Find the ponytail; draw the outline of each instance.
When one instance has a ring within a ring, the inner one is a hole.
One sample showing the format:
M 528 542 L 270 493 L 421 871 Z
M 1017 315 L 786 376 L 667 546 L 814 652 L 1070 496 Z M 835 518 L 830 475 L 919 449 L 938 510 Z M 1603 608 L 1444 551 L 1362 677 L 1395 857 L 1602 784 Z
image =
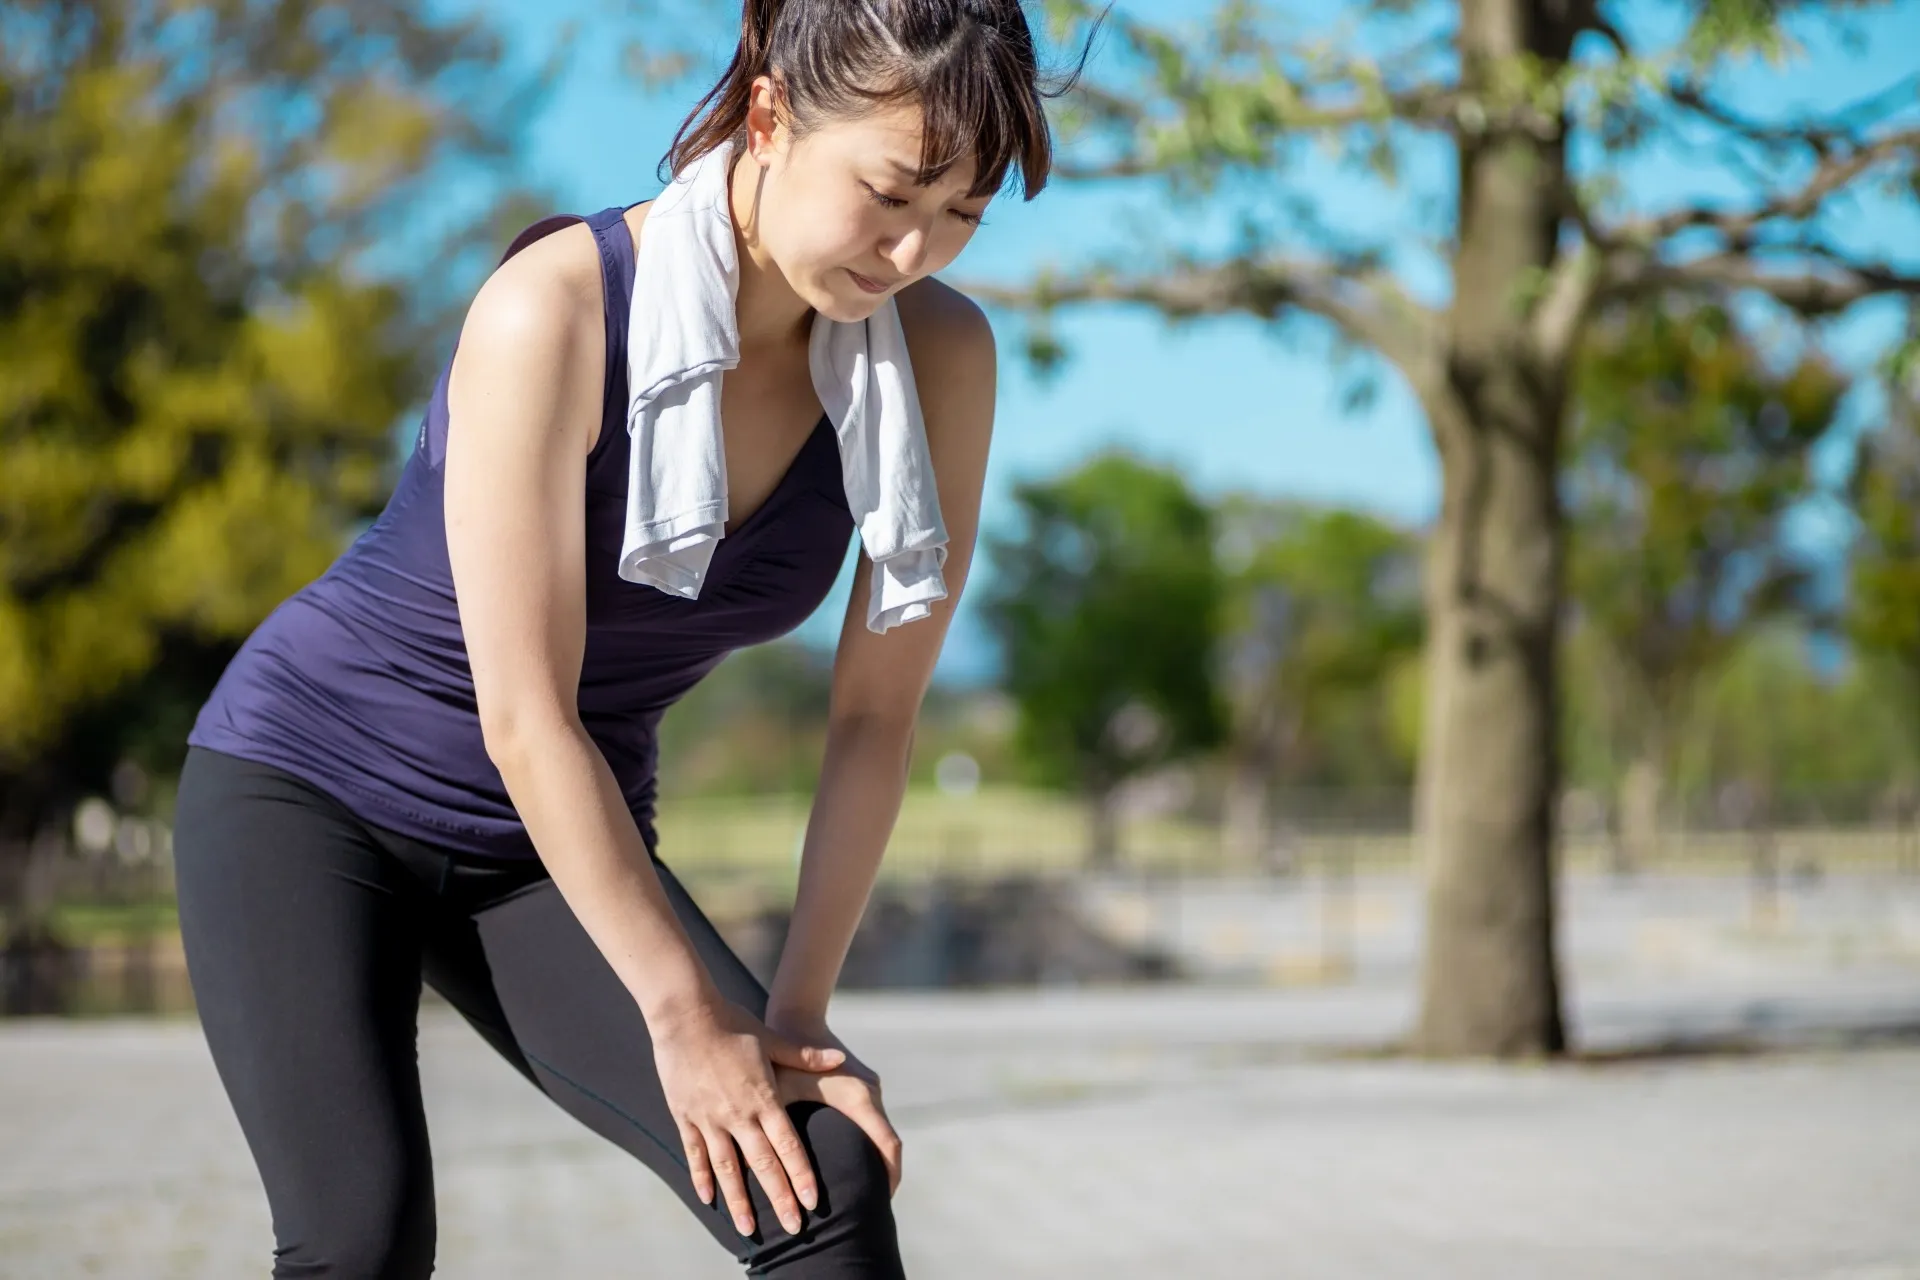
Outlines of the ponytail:
M 677 176 L 697 160 L 739 135 L 744 128 L 755 79 L 770 70 L 774 28 L 786 0 L 744 0 L 741 22 L 741 38 L 725 73 L 681 124 L 664 161 L 672 176 Z

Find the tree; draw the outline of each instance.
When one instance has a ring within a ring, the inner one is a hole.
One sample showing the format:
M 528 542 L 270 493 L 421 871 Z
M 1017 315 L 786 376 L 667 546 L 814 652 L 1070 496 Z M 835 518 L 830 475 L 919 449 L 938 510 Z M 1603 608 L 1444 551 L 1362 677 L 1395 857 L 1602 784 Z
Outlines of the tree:
M 1860 443 L 1850 487 L 1860 532 L 1850 555 L 1846 630 L 1857 652 L 1884 668 L 1900 699 L 1900 719 L 1910 730 L 1913 749 L 1920 755 L 1920 433 L 1915 430 L 1912 408 L 1897 383 L 1893 390 L 1894 412 L 1880 430 Z
M 1003 684 L 1018 708 L 1017 746 L 1042 782 L 1071 787 L 1088 800 L 1090 853 L 1097 864 L 1109 864 L 1117 854 L 1116 788 L 1132 776 L 1215 746 L 1224 728 L 1212 672 L 1223 590 L 1214 558 L 1212 515 L 1176 473 L 1114 453 L 1098 457 L 1064 478 L 1016 487 L 1021 528 L 986 540 L 993 571 L 984 588 L 982 613 L 1002 652 Z
M 499 42 L 476 22 L 429 19 L 404 0 L 137 3 L 46 0 L 0 13 L 0 376 L 0 865 L 19 869 L 25 847 L 52 845 L 77 794 L 98 785 L 127 751 L 158 748 L 177 760 L 183 726 L 239 640 L 281 599 L 320 571 L 385 494 L 398 415 L 425 392 L 460 289 L 500 241 L 498 219 L 518 128 L 542 83 L 504 72 Z M 456 204 L 443 196 L 456 175 L 469 193 Z
M 1873 799 L 1883 797 L 1915 759 L 1916 745 L 1907 713 L 1897 703 L 1883 667 L 1851 660 L 1821 662 L 1804 619 L 1784 617 L 1757 625 L 1720 666 L 1702 680 L 1680 745 L 1675 774 L 1698 795 L 1709 795 L 1728 784 L 1750 785 L 1782 802 L 1787 816 L 1813 817 L 1813 810 L 1827 808 L 1827 822 L 1857 822 L 1869 816 Z
M 1228 843 L 1242 858 L 1263 852 L 1270 838 L 1272 787 L 1281 785 L 1354 783 L 1360 764 L 1349 754 L 1378 762 L 1392 757 L 1386 688 L 1395 669 L 1419 650 L 1419 542 L 1413 535 L 1362 512 L 1228 498 L 1220 510 L 1222 556 L 1228 567 L 1227 641 L 1231 723 L 1226 821 Z
M 660 728 L 661 794 L 809 792 L 817 782 L 830 705 L 833 656 L 791 639 L 746 648 L 731 654 L 665 714 Z
M 1809 453 L 1831 430 L 1848 381 L 1816 352 L 1803 352 L 1791 366 L 1776 370 L 1720 307 L 1622 308 L 1594 325 L 1576 363 L 1570 456 L 1563 488 L 1571 527 L 1570 586 L 1579 625 L 1596 633 L 1611 661 L 1613 694 L 1630 737 L 1620 799 L 1620 856 L 1626 865 L 1644 864 L 1654 850 L 1661 785 L 1670 781 L 1674 741 L 1703 677 L 1722 664 L 1755 626 L 1795 607 L 1811 607 L 1809 588 L 1818 568 L 1790 540 L 1787 522 L 1819 491 Z
M 1748 115 L 1727 103 L 1720 74 L 1735 56 L 1788 52 L 1787 6 L 1697 0 L 1678 43 L 1657 49 L 1616 24 L 1597 0 L 1373 2 L 1353 39 L 1298 35 L 1252 0 L 1229 0 L 1204 29 L 1173 31 L 1122 15 L 1110 18 L 1116 54 L 1077 97 L 1078 158 L 1057 171 L 1067 179 L 1158 183 L 1177 200 L 1205 197 L 1205 215 L 1183 242 L 1050 269 L 1024 286 L 968 285 L 975 296 L 1039 313 L 1090 302 L 1142 305 L 1174 318 L 1237 314 L 1272 323 L 1308 316 L 1397 372 L 1421 403 L 1443 466 L 1441 505 L 1425 577 L 1428 647 L 1417 819 L 1429 889 L 1417 1050 L 1438 1055 L 1559 1053 L 1565 1045 L 1555 944 L 1554 809 L 1561 776 L 1556 668 L 1567 546 L 1558 486 L 1574 361 L 1591 318 L 1605 306 L 1667 294 L 1767 298 L 1805 316 L 1832 315 L 1873 294 L 1920 294 L 1920 277 L 1825 234 L 1820 215 L 1844 192 L 1909 189 L 1920 132 L 1904 86 L 1823 118 Z M 1373 234 L 1351 213 L 1331 214 L 1306 195 L 1313 156 L 1327 153 L 1392 185 L 1412 161 L 1445 158 L 1452 181 L 1415 201 L 1376 196 L 1370 209 L 1412 208 L 1419 223 Z M 1626 161 L 1655 142 L 1712 157 L 1713 177 L 1745 187 L 1738 199 L 1712 194 L 1637 209 L 1619 198 Z M 1408 269 L 1449 277 L 1443 300 L 1414 292 Z M 1083 0 L 1056 0 L 1067 24 L 1093 16 Z M 1050 354 L 1056 342 L 1043 326 L 1036 347 Z

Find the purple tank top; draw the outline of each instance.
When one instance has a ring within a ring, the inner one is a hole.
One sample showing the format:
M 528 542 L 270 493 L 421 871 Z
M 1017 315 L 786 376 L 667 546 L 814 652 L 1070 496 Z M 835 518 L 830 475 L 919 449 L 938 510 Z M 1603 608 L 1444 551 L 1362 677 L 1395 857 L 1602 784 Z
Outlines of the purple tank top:
M 494 857 L 533 857 L 533 847 L 484 748 L 449 565 L 443 515 L 443 464 L 448 427 L 446 370 L 442 371 L 396 489 L 378 520 L 319 578 L 278 607 L 246 641 L 199 714 L 189 744 L 276 766 L 312 783 L 370 823 L 470 854 Z M 585 499 L 587 628 L 578 699 L 583 724 L 605 755 L 650 847 L 655 847 L 656 729 L 662 714 L 732 650 L 778 637 L 798 626 L 824 600 L 844 561 L 853 531 L 832 424 L 823 417 L 768 500 L 716 547 L 700 597 L 688 601 L 617 577 L 628 477 L 626 342 L 635 249 L 619 207 L 585 218 L 601 251 L 607 367 L 600 434 L 588 461 Z M 564 215 L 540 222 L 519 235 L 506 256 L 565 224 L 582 220 Z

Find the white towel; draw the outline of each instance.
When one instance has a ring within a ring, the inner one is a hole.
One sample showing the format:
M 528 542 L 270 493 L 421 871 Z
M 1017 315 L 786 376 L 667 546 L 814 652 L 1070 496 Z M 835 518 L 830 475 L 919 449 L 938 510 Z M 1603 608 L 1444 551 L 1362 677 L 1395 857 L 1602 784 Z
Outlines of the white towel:
M 621 578 L 696 599 L 729 515 L 720 410 L 722 377 L 740 360 L 736 301 L 739 273 L 729 202 L 730 145 L 706 155 L 672 183 L 649 209 L 639 240 L 628 337 L 630 467 L 627 520 L 619 567 Z M 867 625 L 874 633 L 926 617 L 947 592 L 942 575 L 947 545 L 917 391 L 895 302 L 891 297 L 864 323 L 838 323 L 816 313 L 810 335 L 809 360 L 813 386 L 837 431 L 846 498 L 873 567 Z

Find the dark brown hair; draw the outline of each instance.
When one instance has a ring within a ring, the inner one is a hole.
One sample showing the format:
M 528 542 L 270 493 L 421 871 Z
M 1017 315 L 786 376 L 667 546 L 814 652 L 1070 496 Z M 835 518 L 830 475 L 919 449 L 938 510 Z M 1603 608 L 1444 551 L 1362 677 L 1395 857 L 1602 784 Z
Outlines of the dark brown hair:
M 856 118 L 894 103 L 919 102 L 925 114 L 924 138 L 916 181 L 923 186 L 937 180 L 955 163 L 971 155 L 978 166 L 970 197 L 994 195 L 1017 164 L 1024 198 L 1031 199 L 1044 187 L 1052 164 L 1052 141 L 1043 101 L 1069 91 L 1085 64 L 1086 47 L 1070 75 L 1045 83 L 1037 65 L 1034 43 L 1020 0 L 744 0 L 740 43 L 724 75 L 682 123 L 664 163 L 675 176 L 718 146 L 742 135 L 753 81 L 763 73 L 774 76 L 787 122 L 798 137 L 825 120 Z

